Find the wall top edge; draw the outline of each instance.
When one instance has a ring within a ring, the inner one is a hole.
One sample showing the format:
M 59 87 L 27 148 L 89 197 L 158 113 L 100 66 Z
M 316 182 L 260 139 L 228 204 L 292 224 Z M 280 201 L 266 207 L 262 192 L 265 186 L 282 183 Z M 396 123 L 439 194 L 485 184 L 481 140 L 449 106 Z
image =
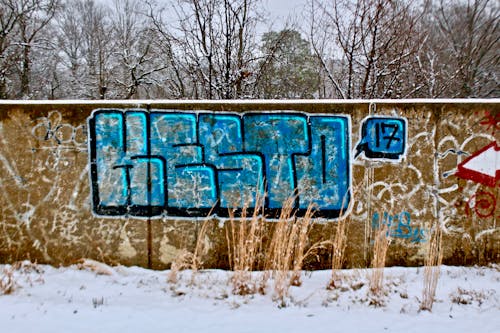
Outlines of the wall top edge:
M 132 107 L 143 107 L 146 105 L 151 105 L 155 106 L 168 105 L 172 106 L 189 104 L 194 105 L 239 105 L 243 104 L 250 105 L 254 105 L 263 104 L 270 105 L 274 104 L 279 105 L 305 105 L 352 104 L 366 105 L 373 104 L 500 104 L 500 98 L 494 98 L 490 99 L 374 99 L 368 100 L 358 99 L 346 100 L 340 99 L 304 100 L 295 99 L 271 100 L 175 100 L 0 100 L 0 105 L 74 105 L 78 104 L 89 105 L 98 105 L 102 106 L 111 105 L 126 105 Z

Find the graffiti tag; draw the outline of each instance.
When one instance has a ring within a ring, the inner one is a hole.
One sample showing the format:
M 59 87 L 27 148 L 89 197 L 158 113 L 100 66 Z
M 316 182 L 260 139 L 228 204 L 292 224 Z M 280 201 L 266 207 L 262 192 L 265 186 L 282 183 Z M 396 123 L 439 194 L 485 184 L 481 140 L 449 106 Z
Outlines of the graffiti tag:
M 406 122 L 404 118 L 377 117 L 368 117 L 363 121 L 361 129 L 361 138 L 356 147 L 356 153 L 355 158 L 364 152 L 366 158 L 399 160 L 404 153 L 406 145 Z
M 251 210 L 256 207 L 258 198 L 265 198 L 263 206 L 269 217 L 278 214 L 289 197 L 296 195 L 294 206 L 299 216 L 305 212 L 310 204 L 317 206 L 320 216 L 334 218 L 346 212 L 350 201 L 350 122 L 347 116 L 329 116 L 290 112 L 247 113 L 243 114 L 227 113 L 199 112 L 127 110 L 107 110 L 96 110 L 88 120 L 92 195 L 94 212 L 99 215 L 166 216 L 183 216 L 187 217 L 206 216 L 210 211 L 222 217 L 228 216 L 228 209 Z M 385 127 L 379 140 L 385 140 L 386 135 L 392 136 Z
M 482 125 L 486 126 L 486 130 L 489 131 L 491 130 L 491 134 L 493 135 L 497 132 L 496 131 L 500 130 L 500 112 L 496 111 L 496 112 L 485 111 L 483 119 L 481 120 L 479 124 Z
M 411 226 L 411 216 L 409 212 L 404 212 L 395 215 L 391 215 L 386 212 L 384 212 L 382 216 L 377 212 L 375 212 L 372 217 L 372 229 L 379 229 L 386 224 L 387 228 L 387 237 L 390 237 L 406 239 L 416 243 L 420 242 L 425 241 L 425 231 L 419 227 L 415 227 Z
M 471 216 L 473 210 L 478 217 L 483 218 L 489 218 L 494 216 L 496 211 L 497 199 L 496 201 L 495 195 L 489 192 L 483 191 L 479 191 L 474 195 L 470 198 L 466 205 L 466 212 L 467 216 Z
M 72 143 L 78 145 L 86 145 L 86 129 L 84 125 L 82 125 L 75 127 L 66 123 L 62 123 L 62 116 L 60 112 L 56 110 L 48 112 L 47 117 L 38 118 L 36 123 L 32 130 L 32 135 L 39 140 L 49 141 L 51 140 L 58 145 Z

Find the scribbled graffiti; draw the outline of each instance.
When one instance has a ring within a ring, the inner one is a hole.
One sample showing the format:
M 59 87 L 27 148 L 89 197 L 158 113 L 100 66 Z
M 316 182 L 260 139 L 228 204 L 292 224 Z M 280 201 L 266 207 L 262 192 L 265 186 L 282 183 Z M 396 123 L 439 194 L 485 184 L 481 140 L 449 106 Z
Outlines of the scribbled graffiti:
M 87 131 L 85 125 L 74 126 L 62 122 L 62 116 L 60 112 L 55 110 L 49 112 L 47 116 L 38 118 L 31 132 L 34 137 L 40 140 L 51 141 L 57 145 L 65 144 L 86 145 Z
M 141 110 L 96 110 L 89 119 L 90 149 L 92 192 L 94 213 L 101 215 L 167 216 L 205 216 L 210 212 L 226 217 L 230 208 L 251 210 L 256 207 L 258 198 L 265 198 L 263 205 L 269 215 L 277 214 L 288 197 L 296 195 L 295 207 L 299 216 L 313 203 L 324 217 L 338 217 L 342 212 L 346 212 L 350 201 L 350 123 L 348 117 L 275 112 L 236 114 L 230 113 L 145 111 Z
M 386 212 L 383 213 L 382 216 L 377 212 L 375 212 L 372 217 L 372 228 L 376 230 L 382 228 L 384 225 L 387 226 L 387 236 L 390 237 L 406 239 L 412 242 L 418 243 L 426 240 L 425 232 L 423 228 L 412 226 L 411 223 L 411 216 L 409 212 L 404 212 L 395 215 L 391 215 Z
M 251 207 L 258 196 L 266 194 L 267 215 L 274 219 L 281 206 L 281 200 L 296 189 L 301 190 L 295 204 L 296 210 L 314 202 L 327 218 L 348 214 L 350 250 L 346 263 L 355 266 L 367 265 L 371 256 L 373 236 L 380 227 L 393 238 L 389 257 L 402 256 L 401 262 L 412 264 L 424 258 L 427 248 L 418 246 L 430 238 L 432 230 L 442 229 L 447 244 L 443 249 L 443 261 L 450 263 L 471 262 L 469 258 L 483 258 L 482 264 L 497 259 L 499 227 L 498 180 L 495 169 L 495 187 L 489 187 L 473 173 L 482 170 L 493 179 L 493 172 L 477 160 L 489 155 L 498 144 L 498 102 L 442 103 L 433 101 L 431 106 L 420 103 L 388 102 L 376 108 L 362 102 L 339 106 L 330 102 L 272 103 L 181 102 L 155 103 L 158 108 L 171 108 L 176 105 L 185 110 L 154 110 L 145 102 L 137 102 L 149 111 L 127 109 L 127 104 L 103 103 L 98 105 L 116 105 L 117 110 L 101 110 L 90 113 L 97 103 L 59 104 L 52 109 L 52 103 L 39 106 L 23 103 L 3 106 L 4 114 L 0 122 L 0 215 L 3 219 L 0 228 L 0 257 L 19 261 L 19 252 L 36 260 L 58 264 L 84 256 L 133 265 L 149 263 L 158 268 L 168 266 L 181 249 L 194 247 L 199 228 L 189 217 L 206 216 L 212 207 L 219 217 L 227 213 L 227 207 Z M 207 246 L 206 267 L 217 267 L 224 241 L 224 229 L 219 229 L 215 218 L 209 226 L 210 232 L 202 240 Z M 311 230 L 311 242 L 328 240 L 336 228 L 320 225 Z M 315 128 L 320 119 L 332 120 L 334 130 L 344 128 L 345 133 L 337 136 Z M 137 221 L 133 216 L 154 217 L 153 221 Z M 477 153 L 494 142 L 485 156 Z M 383 119 L 396 119 L 396 125 L 391 127 Z M 272 236 L 272 228 L 262 231 L 266 238 Z M 266 107 L 293 111 L 267 111 Z M 339 149 L 344 147 L 347 156 L 343 159 Z M 215 110 L 200 111 L 201 105 Z M 331 189 L 332 195 L 322 194 Z M 87 121 L 80 121 L 84 113 Z
M 361 139 L 356 148 L 356 157 L 364 152 L 365 157 L 378 159 L 378 158 L 394 160 L 400 159 L 404 155 L 406 144 L 406 120 L 402 118 L 378 117 L 371 116 L 365 119 L 362 124 L 361 131 Z
M 486 126 L 486 130 L 491 132 L 492 135 L 494 135 L 496 131 L 500 130 L 500 112 L 496 111 L 496 112 L 485 111 L 483 117 L 479 123 L 481 125 Z
M 478 218 L 487 218 L 494 217 L 496 210 L 497 201 L 495 195 L 489 192 L 485 191 L 479 191 L 470 198 L 466 205 L 466 209 L 465 209 L 467 216 L 471 217 L 474 213 Z M 497 216 L 500 217 L 500 214 Z

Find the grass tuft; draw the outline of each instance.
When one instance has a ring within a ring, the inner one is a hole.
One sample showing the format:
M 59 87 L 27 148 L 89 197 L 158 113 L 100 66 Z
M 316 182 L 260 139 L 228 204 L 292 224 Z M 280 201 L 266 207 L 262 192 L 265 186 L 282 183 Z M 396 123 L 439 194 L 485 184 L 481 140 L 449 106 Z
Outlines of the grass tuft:
M 373 248 L 372 269 L 369 279 L 369 285 L 370 293 L 374 296 L 381 296 L 383 293 L 384 271 L 386 259 L 387 251 L 391 242 L 387 224 L 383 224 L 376 232 L 374 244 Z
M 167 282 L 174 284 L 178 282 L 179 278 L 178 277 L 180 271 L 188 269 L 192 270 L 191 280 L 191 284 L 194 284 L 197 273 L 202 268 L 203 262 L 203 256 L 206 255 L 207 251 L 205 239 L 207 235 L 209 225 L 211 221 L 210 216 L 212 212 L 211 210 L 210 212 L 203 222 L 197 236 L 195 248 L 193 252 L 183 249 L 180 251 L 172 263 L 171 268 L 167 277 Z
M 226 237 L 228 248 L 228 254 L 230 266 L 233 271 L 233 274 L 230 280 L 233 294 L 242 295 L 254 294 L 256 291 L 256 285 L 252 278 L 252 273 L 257 263 L 259 253 L 261 250 L 263 234 L 263 228 L 265 219 L 263 216 L 264 198 L 257 197 L 255 206 L 251 217 L 247 218 L 248 207 L 245 206 L 242 210 L 240 218 L 236 218 L 234 209 L 229 210 L 229 223 L 226 229 Z
M 17 289 L 18 285 L 14 276 L 15 269 L 16 271 L 17 269 L 16 264 L 12 265 L 7 265 L 3 268 L 2 273 L 0 277 L 0 293 L 5 295 L 10 294 L 11 294 Z
M 274 227 L 274 231 L 267 252 L 265 266 L 265 271 L 262 281 L 263 285 L 271 276 L 274 282 L 273 289 L 273 299 L 284 306 L 286 297 L 288 297 L 290 285 L 299 286 L 302 284 L 301 277 L 301 271 L 304 260 L 312 251 L 305 252 L 308 241 L 309 232 L 313 224 L 313 217 L 315 210 L 315 205 L 309 205 L 304 217 L 300 218 L 296 218 L 294 206 L 296 198 L 295 195 L 288 198 L 283 204 L 280 216 Z
M 435 300 L 435 296 L 440 273 L 440 266 L 442 262 L 442 232 L 440 227 L 436 226 L 429 240 L 427 255 L 425 259 L 424 276 L 422 298 L 420 309 L 427 311 L 432 311 L 432 307 Z

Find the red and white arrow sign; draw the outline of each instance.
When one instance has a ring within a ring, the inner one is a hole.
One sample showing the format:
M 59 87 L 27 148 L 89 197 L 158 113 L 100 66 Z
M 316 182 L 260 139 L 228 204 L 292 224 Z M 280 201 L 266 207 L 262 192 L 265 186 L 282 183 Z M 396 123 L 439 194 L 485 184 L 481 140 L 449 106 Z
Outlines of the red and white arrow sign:
M 500 146 L 497 145 L 495 141 L 491 143 L 475 153 L 458 165 L 458 169 L 455 175 L 461 178 L 471 180 L 491 187 L 495 187 L 498 180 L 500 180 Z

